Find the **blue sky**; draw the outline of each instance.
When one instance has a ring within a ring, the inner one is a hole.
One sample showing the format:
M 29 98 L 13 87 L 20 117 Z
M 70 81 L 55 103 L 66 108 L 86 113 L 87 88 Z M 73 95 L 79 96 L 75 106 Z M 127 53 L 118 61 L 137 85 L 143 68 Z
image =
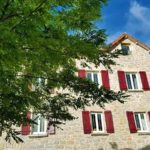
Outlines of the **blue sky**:
M 107 42 L 108 43 L 112 42 L 114 40 L 123 33 L 126 32 L 140 41 L 148 45 L 150 45 L 150 0 L 108 0 L 108 5 L 103 7 L 102 11 L 103 17 L 102 15 L 102 20 L 96 22 L 96 24 L 98 27 L 106 29 L 108 37 Z

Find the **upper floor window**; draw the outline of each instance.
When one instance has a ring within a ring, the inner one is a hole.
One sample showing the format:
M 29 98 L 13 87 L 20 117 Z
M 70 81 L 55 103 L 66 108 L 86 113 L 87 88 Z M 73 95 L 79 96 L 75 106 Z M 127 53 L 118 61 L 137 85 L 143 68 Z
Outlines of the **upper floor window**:
M 32 127 L 32 134 L 36 134 L 34 135 L 39 134 L 46 134 L 47 132 L 47 120 L 42 116 L 40 115 L 42 114 L 37 114 L 33 113 L 32 116 L 32 118 L 36 124 L 33 124 Z
M 130 45 L 126 43 L 122 43 L 124 44 L 121 44 L 121 48 L 123 52 L 124 55 L 129 55 L 131 53 L 130 46 Z
M 126 76 L 127 86 L 129 90 L 138 90 L 139 89 L 139 85 L 138 74 L 136 73 L 132 73 L 128 72 L 130 73 L 126 73 Z
M 135 117 L 135 121 L 136 125 L 138 131 L 143 132 L 144 131 L 148 131 L 147 121 L 146 117 L 146 113 L 134 113 Z
M 93 133 L 96 132 L 104 132 L 104 121 L 103 114 L 99 112 L 98 113 L 92 112 L 91 115 L 91 124 Z
M 36 83 L 36 87 L 40 88 L 41 87 L 46 85 L 47 80 L 43 78 L 37 78 L 35 85 Z
M 100 83 L 100 81 L 98 72 L 87 72 L 86 76 L 87 78 L 88 79 L 97 84 L 98 86 Z

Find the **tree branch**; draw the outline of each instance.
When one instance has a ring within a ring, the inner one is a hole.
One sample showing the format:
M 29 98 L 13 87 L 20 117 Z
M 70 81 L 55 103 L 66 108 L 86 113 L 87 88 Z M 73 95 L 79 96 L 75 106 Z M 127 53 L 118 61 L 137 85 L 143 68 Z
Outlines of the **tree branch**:
M 11 28 L 11 32 L 13 30 L 24 21 L 27 20 L 25 19 L 31 16 L 31 15 L 37 11 L 43 6 L 46 1 L 47 0 L 43 0 L 42 2 L 29 13 L 30 14 L 22 18 L 24 19 L 21 20 L 15 25 Z

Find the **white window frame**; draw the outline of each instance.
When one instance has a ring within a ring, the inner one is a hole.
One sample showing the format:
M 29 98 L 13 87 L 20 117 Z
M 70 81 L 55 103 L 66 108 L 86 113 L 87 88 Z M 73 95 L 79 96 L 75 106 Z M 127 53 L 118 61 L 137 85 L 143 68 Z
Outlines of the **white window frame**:
M 94 74 L 97 74 L 98 82 L 98 86 L 99 88 L 101 84 L 100 73 L 101 72 L 95 71 L 88 71 L 87 70 L 86 75 L 87 80 L 88 78 L 87 76 L 89 72 L 91 75 L 91 81 L 94 82 Z M 89 80 L 90 80 L 90 79 L 89 78 Z
M 48 123 L 46 119 L 44 119 L 44 132 L 40 132 L 40 120 L 38 116 L 37 120 L 38 119 L 37 123 L 38 121 L 37 129 L 38 127 L 37 132 L 33 132 L 33 127 L 31 126 L 32 135 L 46 135 L 47 133 L 47 127 Z M 31 118 L 33 118 L 33 114 L 35 113 L 32 113 L 31 116 Z M 42 115 L 38 113 L 38 114 L 35 115 L 40 116 Z
M 105 131 L 105 127 L 104 118 L 104 114 L 101 112 L 90 112 L 90 118 L 92 130 L 93 133 L 104 133 Z M 94 114 L 95 115 L 96 127 L 96 131 L 93 131 L 92 119 L 91 115 Z M 101 114 L 102 128 L 102 130 L 99 130 L 98 127 L 98 114 Z
M 141 83 L 139 79 L 139 73 L 135 72 L 125 72 L 125 77 L 127 85 L 128 90 L 131 91 L 141 90 L 142 88 L 141 87 Z M 134 74 L 136 77 L 137 83 L 137 87 L 139 88 L 135 89 L 134 87 L 132 75 Z M 131 84 L 132 89 L 129 89 L 129 87 L 127 79 L 127 75 L 129 75 L 130 76 Z
M 134 112 L 134 117 L 136 125 L 137 128 L 136 118 L 135 120 L 135 114 L 138 114 L 138 118 L 140 126 L 141 128 L 143 126 L 141 121 L 141 117 L 140 114 L 143 114 L 144 115 L 144 119 L 146 126 L 146 130 L 136 128 L 139 129 L 136 131 L 141 132 L 149 132 L 148 124 L 147 120 L 147 116 L 145 112 Z

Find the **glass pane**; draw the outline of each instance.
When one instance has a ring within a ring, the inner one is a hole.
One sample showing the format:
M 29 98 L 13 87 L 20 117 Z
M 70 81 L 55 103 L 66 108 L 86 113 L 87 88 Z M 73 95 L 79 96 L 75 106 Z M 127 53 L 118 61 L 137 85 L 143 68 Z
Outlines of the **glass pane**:
M 44 86 L 45 84 L 45 79 L 41 78 L 39 78 L 36 80 L 36 84 L 37 88 L 40 88 Z
M 39 118 L 40 122 L 40 132 L 44 132 L 44 128 L 45 124 L 44 125 L 45 119 L 42 117 Z
M 143 113 L 141 113 L 140 116 L 141 118 L 142 130 L 147 130 L 146 125 L 146 121 Z
M 100 131 L 104 130 L 102 128 L 102 118 L 101 114 L 97 114 L 98 120 L 98 127 L 99 131 Z
M 38 132 L 38 120 L 38 115 L 34 114 L 33 115 L 32 119 L 35 120 L 33 121 L 37 123 L 37 124 L 33 124 L 32 127 L 32 132 Z
M 126 54 L 128 54 L 129 50 L 129 45 L 121 45 L 123 53 Z
M 135 74 L 132 74 L 132 78 L 134 87 L 134 89 L 138 89 L 137 79 Z
M 132 89 L 131 81 L 130 76 L 129 74 L 126 74 L 127 83 L 128 85 L 128 89 Z
M 129 51 L 127 50 L 129 50 L 129 46 L 127 45 L 122 45 L 122 49 L 125 50 Z
M 94 74 L 94 81 L 97 85 L 98 83 L 98 76 L 95 72 Z
M 136 125 L 137 129 L 140 130 L 141 130 L 139 119 L 137 112 L 135 115 Z
M 91 73 L 87 73 L 87 79 L 91 80 L 92 82 L 92 77 Z
M 91 114 L 92 123 L 92 127 L 93 131 L 96 131 L 96 125 L 95 114 Z

